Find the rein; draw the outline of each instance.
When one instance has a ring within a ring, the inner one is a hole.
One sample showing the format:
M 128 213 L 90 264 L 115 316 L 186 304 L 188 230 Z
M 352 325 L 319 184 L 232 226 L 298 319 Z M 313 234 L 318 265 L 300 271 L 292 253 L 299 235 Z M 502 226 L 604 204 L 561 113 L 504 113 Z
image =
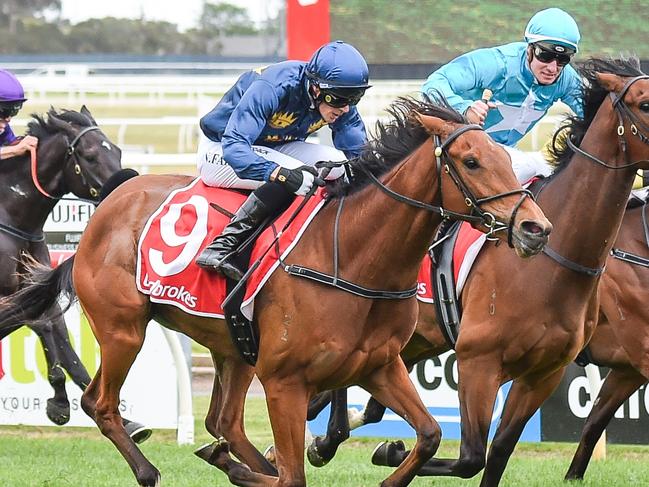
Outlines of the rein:
M 46 197 L 53 200 L 59 200 L 82 201 L 96 205 L 97 201 L 84 198 L 74 198 L 53 196 L 43 188 L 38 179 L 37 170 L 37 154 L 35 148 L 30 148 L 31 168 L 31 177 L 34 185 L 41 194 Z M 68 145 L 66 152 L 66 158 L 65 163 L 67 164 L 71 157 L 77 158 L 76 147 L 82 136 L 91 131 L 100 130 L 99 126 L 90 126 L 82 129 Z M 81 166 L 77 160 L 75 160 L 74 167 L 74 172 L 81 177 L 83 184 L 89 188 L 89 194 L 94 197 L 99 197 L 99 190 L 88 183 L 86 178 L 83 173 Z
M 643 142 L 649 145 L 649 138 L 638 130 L 638 124 L 645 133 L 649 132 L 649 127 L 640 120 L 622 100 L 629 89 L 637 80 L 649 79 L 649 75 L 640 75 L 627 81 L 621 90 L 619 94 L 609 93 L 610 98 L 618 118 L 618 125 L 617 129 L 618 141 L 626 162 L 618 166 L 611 165 L 578 147 L 573 143 L 569 135 L 566 139 L 567 145 L 574 152 L 608 169 L 617 170 L 629 168 L 648 161 L 645 159 L 632 162 L 628 162 L 627 152 L 627 145 L 624 135 L 626 131 L 624 125 L 625 118 L 629 118 L 632 135 L 637 136 Z M 561 265 L 578 273 L 594 277 L 600 276 L 605 271 L 605 265 L 598 268 L 592 268 L 581 265 L 562 256 L 547 245 L 541 251 L 546 255 Z M 641 258 L 617 249 L 612 249 L 610 254 L 617 258 L 641 265 L 645 265 L 636 260 Z M 649 242 L 649 236 L 645 225 L 645 235 Z M 645 266 L 649 267 L 649 260 Z M 643 222 L 645 221 L 643 212 Z M 635 260 L 627 260 L 635 258 Z
M 610 253 L 613 257 L 628 263 L 649 268 L 649 259 L 617 248 L 612 248 Z M 647 222 L 647 203 L 646 201 L 642 207 L 642 221 L 643 231 L 645 238 L 645 243 L 649 249 L 649 226 Z
M 44 189 L 38 179 L 38 168 L 37 151 L 33 146 L 30 150 L 30 166 L 31 180 L 39 193 L 49 199 L 57 201 L 63 200 L 72 201 L 80 201 L 92 204 L 96 206 L 98 201 L 77 197 L 73 198 L 69 197 L 60 197 L 54 196 Z M 43 233 L 35 234 L 31 234 L 9 225 L 0 223 L 0 231 L 25 241 L 32 242 L 43 242 L 45 239 Z M 72 156 L 77 157 L 76 152 L 76 146 L 83 135 L 91 131 L 100 130 L 99 126 L 91 126 L 83 128 L 68 145 L 66 152 L 66 156 L 65 165 L 69 161 Z M 94 197 L 99 197 L 99 190 L 88 184 L 78 160 L 74 163 L 74 170 L 75 174 L 80 175 L 85 186 L 89 188 L 89 193 Z

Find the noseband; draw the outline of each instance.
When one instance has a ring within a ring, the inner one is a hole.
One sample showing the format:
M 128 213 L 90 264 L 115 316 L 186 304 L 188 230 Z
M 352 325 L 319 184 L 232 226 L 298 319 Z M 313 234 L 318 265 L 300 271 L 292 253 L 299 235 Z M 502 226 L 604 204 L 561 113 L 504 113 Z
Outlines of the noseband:
M 89 126 L 81 130 L 68 145 L 66 152 L 66 158 L 65 163 L 66 165 L 73 156 L 75 158 L 74 165 L 74 170 L 75 174 L 80 176 L 84 186 L 88 188 L 90 195 L 94 198 L 99 197 L 99 189 L 88 183 L 88 180 L 84 174 L 78 159 L 78 155 L 76 151 L 76 147 L 82 136 L 91 131 L 100 130 L 99 126 Z M 31 149 L 31 166 L 32 180 L 35 186 L 41 194 L 51 199 L 60 200 L 69 198 L 57 197 L 53 196 L 44 189 L 38 180 L 37 171 L 37 162 L 36 149 Z M 96 201 L 88 200 L 81 198 L 73 198 L 76 200 L 88 201 L 96 205 Z
M 441 194 L 441 174 L 442 168 L 451 178 L 464 197 L 465 204 L 472 210 L 470 214 L 459 213 L 446 209 L 442 206 L 436 206 L 407 197 L 392 190 L 386 186 L 363 165 L 358 166 L 373 183 L 395 200 L 438 214 L 445 220 L 460 220 L 483 225 L 488 228 L 487 237 L 493 236 L 496 232 L 507 229 L 508 233 L 508 245 L 513 248 L 512 234 L 516 215 L 526 197 L 534 198 L 530 191 L 522 188 L 482 198 L 477 198 L 459 175 L 454 160 L 448 155 L 448 147 L 460 136 L 466 132 L 474 130 L 485 130 L 479 125 L 471 124 L 462 126 L 451 133 L 445 141 L 441 143 L 441 136 L 434 135 L 436 164 Z M 521 194 L 521 198 L 514 207 L 508 223 L 499 222 L 492 213 L 484 211 L 481 207 L 482 204 L 516 194 Z

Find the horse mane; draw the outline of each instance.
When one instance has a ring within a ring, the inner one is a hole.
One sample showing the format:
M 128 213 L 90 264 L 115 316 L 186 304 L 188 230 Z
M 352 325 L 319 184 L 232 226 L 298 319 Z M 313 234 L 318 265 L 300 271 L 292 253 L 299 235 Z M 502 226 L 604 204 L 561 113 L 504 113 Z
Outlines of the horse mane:
M 92 119 L 85 115 L 75 111 L 64 109 L 58 111 L 51 106 L 47 113 L 47 119 L 40 115 L 35 113 L 31 115 L 33 119 L 28 123 L 26 133 L 34 136 L 40 139 L 48 137 L 61 131 L 60 126 L 57 126 L 54 119 L 83 127 L 94 126 Z
M 352 176 L 350 180 L 346 181 L 341 178 L 328 186 L 328 195 L 332 198 L 339 198 L 357 192 L 368 185 L 371 180 L 360 167 L 364 168 L 377 177 L 383 174 L 400 162 L 431 136 L 415 117 L 418 114 L 430 116 L 457 123 L 468 123 L 462 114 L 453 109 L 440 94 L 433 99 L 427 97 L 423 100 L 418 100 L 412 97 L 400 97 L 386 109 L 392 119 L 388 122 L 377 121 L 375 128 L 375 137 L 366 144 L 358 158 L 348 161 L 348 168 Z
M 577 70 L 583 79 L 582 88 L 582 94 L 584 113 L 583 119 L 572 115 L 558 128 L 554 135 L 552 143 L 549 149 L 551 155 L 558 165 L 552 174 L 556 174 L 566 167 L 575 152 L 565 144 L 556 144 L 557 134 L 567 129 L 572 141 L 575 145 L 579 146 L 599 108 L 609 92 L 599 84 L 596 73 L 609 73 L 624 77 L 634 77 L 645 74 L 640 70 L 640 62 L 636 57 L 622 58 L 617 59 L 609 58 L 592 58 L 578 65 Z

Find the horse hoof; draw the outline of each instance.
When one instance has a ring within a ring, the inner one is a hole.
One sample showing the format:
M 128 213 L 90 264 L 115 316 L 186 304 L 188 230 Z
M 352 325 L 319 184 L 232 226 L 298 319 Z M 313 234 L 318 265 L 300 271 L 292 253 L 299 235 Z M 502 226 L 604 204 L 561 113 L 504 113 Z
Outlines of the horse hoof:
M 47 399 L 46 413 L 48 417 L 54 424 L 59 425 L 64 425 L 69 421 L 70 417 L 70 410 L 69 403 L 67 400 L 61 405 L 55 402 L 53 398 Z
M 152 430 L 139 423 L 132 421 L 125 425 L 125 429 L 127 433 L 136 444 L 140 444 L 146 441 L 152 434 Z
M 329 460 L 322 457 L 318 451 L 317 442 L 315 438 L 310 444 L 307 449 L 307 457 L 310 464 L 315 467 L 321 467 L 327 464 Z
M 194 451 L 194 454 L 205 461 L 211 465 L 217 466 L 215 462 L 219 454 L 224 453 L 229 453 L 229 443 L 224 439 L 220 441 L 214 441 L 211 443 L 206 444 L 200 447 Z
M 396 457 L 397 453 L 405 451 L 405 444 L 400 440 L 393 442 L 385 442 L 379 443 L 372 453 L 371 462 L 375 465 L 397 467 L 400 463 Z
M 139 485 L 143 487 L 159 487 L 161 484 L 161 478 L 160 473 L 154 466 L 153 469 L 148 468 L 146 473 L 140 471 L 140 475 L 136 475 L 137 480 Z
M 276 466 L 276 459 L 274 445 L 269 445 L 266 449 L 263 454 L 264 458 L 270 463 L 274 466 Z

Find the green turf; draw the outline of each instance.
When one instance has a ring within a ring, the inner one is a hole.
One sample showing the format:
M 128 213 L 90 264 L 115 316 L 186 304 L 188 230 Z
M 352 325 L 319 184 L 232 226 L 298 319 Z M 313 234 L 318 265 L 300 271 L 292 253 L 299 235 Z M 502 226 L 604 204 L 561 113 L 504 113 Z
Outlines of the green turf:
M 101 436 L 96 429 L 55 427 L 0 427 L 0 476 L 3 486 L 12 487 L 35 486 L 59 487 L 70 486 L 122 486 L 135 485 L 132 473 L 110 442 Z M 195 402 L 196 426 L 196 446 L 181 446 L 175 444 L 174 431 L 155 431 L 153 437 L 143 445 L 142 450 L 161 472 L 164 487 L 184 487 L 225 486 L 229 484 L 225 475 L 193 455 L 193 448 L 211 439 L 203 427 L 203 415 L 207 408 L 207 397 L 196 397 Z M 519 445 L 508 467 L 501 486 L 555 486 L 560 484 L 575 448 L 574 444 L 543 443 L 538 444 L 524 443 Z M 307 466 L 308 485 L 317 487 L 346 486 L 353 487 L 379 485 L 392 469 L 370 465 L 369 458 L 378 439 L 354 439 L 342 446 L 336 458 L 328 465 L 320 469 Z M 608 446 L 608 460 L 594 462 L 588 470 L 585 482 L 576 485 L 587 487 L 645 485 L 649 475 L 649 448 L 641 446 Z M 246 422 L 249 436 L 261 450 L 272 441 L 263 399 L 255 397 L 247 401 Z M 467 480 L 440 478 L 417 478 L 411 486 L 479 486 L 479 478 Z M 457 455 L 458 441 L 443 441 L 439 456 L 448 457 Z M 412 446 L 412 439 L 405 442 Z

